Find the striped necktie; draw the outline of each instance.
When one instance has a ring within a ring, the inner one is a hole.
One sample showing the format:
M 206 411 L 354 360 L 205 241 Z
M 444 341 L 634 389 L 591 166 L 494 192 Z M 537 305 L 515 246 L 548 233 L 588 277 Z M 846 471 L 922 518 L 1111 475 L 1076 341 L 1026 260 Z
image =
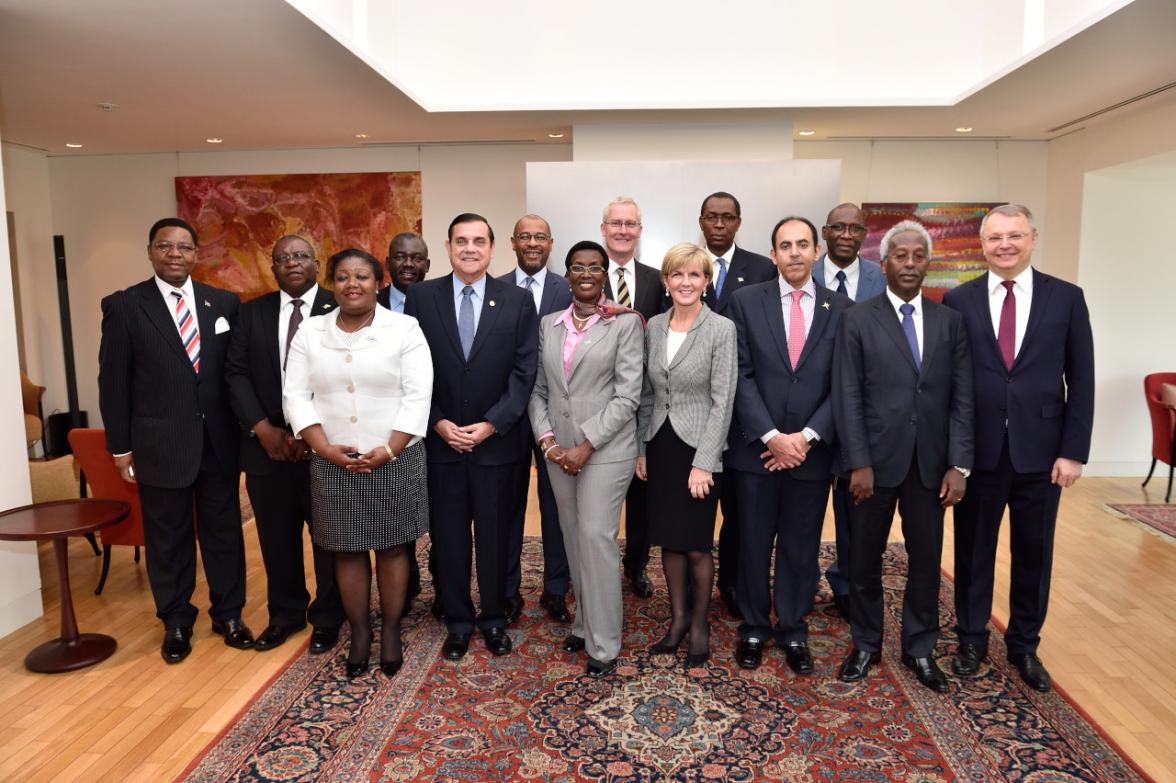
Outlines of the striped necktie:
M 625 280 L 624 268 L 618 267 L 617 271 L 618 283 L 616 288 L 617 302 L 624 307 L 631 307 L 631 299 L 629 290 Z
M 174 290 L 171 294 L 175 299 L 175 317 L 182 343 L 195 372 L 199 373 L 200 367 L 200 336 L 196 322 L 185 302 L 184 298 L 180 292 Z

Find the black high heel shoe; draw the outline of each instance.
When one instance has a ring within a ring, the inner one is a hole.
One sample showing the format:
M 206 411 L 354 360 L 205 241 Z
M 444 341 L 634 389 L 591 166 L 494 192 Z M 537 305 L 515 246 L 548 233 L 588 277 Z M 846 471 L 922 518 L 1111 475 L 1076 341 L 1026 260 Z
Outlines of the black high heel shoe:
M 388 661 L 381 659 L 379 664 L 381 673 L 390 678 L 394 677 L 399 671 L 401 669 L 403 662 L 403 658 Z
M 672 634 L 672 628 L 671 631 L 661 640 L 656 643 L 649 648 L 649 653 L 655 655 L 666 655 L 675 653 L 685 637 L 688 635 L 688 629 L 684 630 L 678 638 L 672 642 L 669 641 Z
M 353 662 L 351 659 L 355 646 L 356 642 L 354 635 L 352 636 L 349 647 L 348 656 L 346 663 L 346 676 L 350 679 L 354 679 L 366 673 L 369 667 L 370 661 L 370 647 L 372 639 L 374 636 L 374 631 L 369 628 L 369 633 L 366 644 L 367 651 L 359 662 Z

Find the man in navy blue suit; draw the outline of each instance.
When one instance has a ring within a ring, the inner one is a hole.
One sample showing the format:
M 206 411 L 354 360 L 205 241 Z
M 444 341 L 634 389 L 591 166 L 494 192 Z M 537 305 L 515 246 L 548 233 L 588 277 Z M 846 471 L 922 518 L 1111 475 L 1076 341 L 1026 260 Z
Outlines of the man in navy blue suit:
M 886 288 L 886 281 L 879 263 L 861 258 L 858 254 L 867 234 L 864 215 L 855 203 L 843 203 L 830 210 L 821 232 L 827 252 L 813 266 L 813 277 L 817 284 L 846 295 L 855 302 L 862 302 L 882 294 Z M 833 480 L 832 501 L 835 523 L 836 559 L 824 574 L 833 594 L 834 604 L 841 615 L 848 620 L 850 525 L 850 510 L 853 504 L 848 488 L 848 478 L 834 475 Z
M 1048 604 L 1055 526 L 1061 491 L 1078 480 L 1089 454 L 1094 408 L 1094 354 L 1089 312 L 1079 287 L 1032 269 L 1031 263 L 1037 232 L 1028 208 L 1011 204 L 992 209 L 981 223 L 981 240 L 989 272 L 947 293 L 943 303 L 963 314 L 972 349 L 975 380 L 976 438 L 975 472 L 969 483 L 968 495 L 955 511 L 955 561 L 958 649 L 952 669 L 962 676 L 976 675 L 988 652 L 987 624 L 991 611 L 998 533 L 1005 508 L 1009 508 L 1011 561 L 1010 618 L 1005 635 L 1008 660 L 1016 666 L 1023 680 L 1037 691 L 1049 691 L 1052 680 L 1036 654 Z
M 517 471 L 531 451 L 521 424 L 537 373 L 538 327 L 533 301 L 523 290 L 486 275 L 495 248 L 492 229 L 482 216 L 463 212 L 450 223 L 446 248 L 454 272 L 410 287 L 404 313 L 416 318 L 428 342 L 434 368 L 434 384 L 426 443 L 430 508 L 430 528 L 448 633 L 441 652 L 446 659 L 459 660 L 467 653 L 470 635 L 476 626 L 483 633 L 488 651 L 496 655 L 509 654 L 512 644 L 506 632 L 505 596 L 508 532 L 516 510 Z M 476 617 L 471 594 L 471 551 L 475 546 L 481 610 Z
M 553 236 L 548 222 L 540 216 L 529 214 L 516 221 L 511 241 L 517 260 L 517 268 L 499 278 L 502 282 L 518 286 L 532 297 L 539 320 L 549 314 L 565 310 L 572 302 L 572 293 L 565 277 L 548 273 L 547 264 L 553 245 Z M 567 623 L 571 621 L 566 602 L 570 573 L 555 499 L 547 472 L 547 463 L 534 440 L 528 418 L 524 416 L 521 423 L 535 458 L 544 560 L 544 583 L 540 604 L 555 622 Z M 510 529 L 507 571 L 506 613 L 508 624 L 513 624 L 521 612 L 523 601 L 520 591 L 521 577 L 521 554 L 529 486 L 531 460 L 523 459 L 519 476 L 517 511 Z

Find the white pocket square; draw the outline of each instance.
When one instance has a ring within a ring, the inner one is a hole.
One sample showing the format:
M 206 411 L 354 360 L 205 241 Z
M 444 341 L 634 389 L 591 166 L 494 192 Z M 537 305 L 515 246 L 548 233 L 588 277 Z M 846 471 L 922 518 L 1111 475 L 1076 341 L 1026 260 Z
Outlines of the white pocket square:
M 227 320 L 222 316 L 217 318 L 214 325 L 214 330 L 216 334 L 221 334 L 230 330 L 230 326 Z

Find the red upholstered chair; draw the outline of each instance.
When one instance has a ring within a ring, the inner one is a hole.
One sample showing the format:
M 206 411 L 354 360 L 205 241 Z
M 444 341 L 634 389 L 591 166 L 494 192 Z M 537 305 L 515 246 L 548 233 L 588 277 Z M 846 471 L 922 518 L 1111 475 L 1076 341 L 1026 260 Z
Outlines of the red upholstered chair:
M 1161 461 L 1169 465 L 1169 477 L 1165 502 L 1170 502 L 1173 482 L 1173 454 L 1176 449 L 1176 398 L 1176 389 L 1169 389 L 1165 398 L 1164 384 L 1176 386 L 1176 372 L 1148 374 L 1144 380 L 1144 390 L 1152 427 L 1152 464 L 1143 486 L 1147 484 L 1154 472 L 1157 460 Z
M 144 545 L 144 534 L 139 493 L 137 485 L 123 481 L 111 455 L 106 449 L 104 429 L 78 429 L 70 430 L 67 436 L 75 458 L 81 467 L 84 479 L 88 481 L 92 497 L 124 500 L 131 505 L 131 512 L 123 522 L 99 531 L 103 552 L 102 571 L 94 594 L 101 594 L 108 574 L 113 545 L 135 546 L 134 559 L 137 564 L 140 559 L 140 547 Z

